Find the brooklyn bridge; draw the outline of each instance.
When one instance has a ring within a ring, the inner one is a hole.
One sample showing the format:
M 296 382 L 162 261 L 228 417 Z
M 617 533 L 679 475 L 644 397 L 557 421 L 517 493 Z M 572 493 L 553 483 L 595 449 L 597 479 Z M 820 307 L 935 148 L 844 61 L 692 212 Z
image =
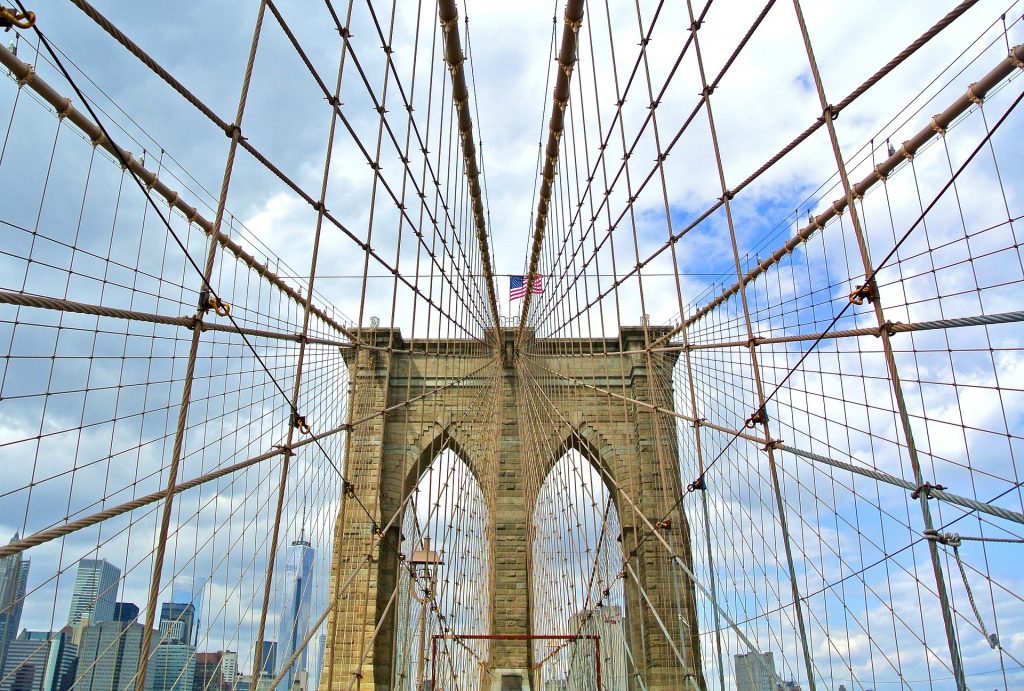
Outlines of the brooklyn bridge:
M 341 0 L 145 3 L 116 0 L 0 0 L 0 691 L 727 691 L 1024 688 L 1024 399 L 1024 67 L 1024 1 L 823 3 L 806 0 Z

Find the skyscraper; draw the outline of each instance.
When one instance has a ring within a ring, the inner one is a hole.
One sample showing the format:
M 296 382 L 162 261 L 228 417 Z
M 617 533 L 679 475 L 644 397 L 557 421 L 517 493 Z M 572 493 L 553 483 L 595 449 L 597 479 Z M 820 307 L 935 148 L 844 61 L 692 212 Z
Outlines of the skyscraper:
M 100 622 L 85 627 L 81 641 L 75 687 L 75 691 L 134 691 L 142 643 L 144 626 L 131 617 L 125 615 L 138 608 L 124 602 L 120 609 L 124 618 L 120 620 Z M 150 666 L 147 673 L 147 689 L 153 670 Z
M 68 625 L 77 626 L 85 616 L 91 624 L 114 620 L 114 609 L 121 572 L 117 567 L 102 559 L 82 559 L 78 565 L 69 614 Z
M 192 643 L 195 624 L 195 609 L 191 603 L 168 602 L 162 605 L 159 623 L 160 634 L 159 639 L 161 643 Z
M 194 691 L 225 691 L 229 688 L 223 674 L 223 651 L 216 652 L 199 652 L 195 654 L 195 666 L 193 686 Z
M 196 661 L 195 648 L 191 643 L 194 623 L 194 606 L 190 603 L 178 603 L 170 602 L 162 605 L 159 627 L 158 643 L 150 659 L 149 668 L 153 673 L 147 680 L 147 691 L 193 691 Z
M 172 581 L 171 588 L 171 602 L 178 604 L 193 604 L 193 645 L 199 632 L 199 626 L 202 615 L 202 603 L 205 584 L 201 581 L 198 585 L 193 579 L 183 578 L 177 578 Z
M 763 653 L 754 652 L 734 655 L 736 684 L 737 691 L 775 691 L 775 679 L 777 675 L 775 669 L 773 652 Z
M 238 654 L 233 651 L 223 651 L 221 658 L 221 673 L 227 687 L 230 688 L 234 686 L 238 675 Z
M 4 691 L 67 691 L 71 688 L 74 678 L 78 652 L 77 647 L 71 642 L 70 629 L 56 632 L 42 631 L 23 631 L 10 645 L 7 659 L 0 682 L 0 688 Z
M 288 552 L 285 570 L 284 585 L 284 608 L 282 614 L 279 641 L 280 650 L 279 661 L 283 667 L 299 648 L 308 631 L 310 623 L 310 605 L 312 593 L 312 575 L 315 552 L 302 533 L 298 539 L 292 542 Z M 301 673 L 307 672 L 307 650 L 303 649 L 293 665 L 284 677 L 279 691 L 291 691 L 293 683 L 297 680 L 304 680 L 307 675 Z
M 0 559 L 0 671 L 3 670 L 8 648 L 18 633 L 20 624 L 26 590 L 30 561 L 22 558 L 21 553 Z M 12 542 L 19 539 L 19 535 L 15 533 Z
M 260 660 L 260 676 L 274 676 L 274 670 L 276 670 L 277 649 L 278 645 L 276 641 L 263 641 L 260 647 L 261 651 Z
M 49 647 L 48 641 L 34 637 L 22 636 L 10 642 L 2 676 L 0 676 L 0 691 L 42 691 L 42 687 Z
M 309 675 L 310 691 L 313 691 L 319 688 L 319 682 L 322 672 L 326 647 L 326 632 L 321 632 L 319 636 L 315 639 L 316 643 L 315 650 L 311 651 L 311 659 L 308 660 L 309 666 Z

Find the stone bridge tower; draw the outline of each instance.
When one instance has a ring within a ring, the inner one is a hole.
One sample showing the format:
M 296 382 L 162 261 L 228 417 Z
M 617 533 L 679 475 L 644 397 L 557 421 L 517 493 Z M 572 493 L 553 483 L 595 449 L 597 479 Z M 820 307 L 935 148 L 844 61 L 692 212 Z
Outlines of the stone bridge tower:
M 644 328 L 624 326 L 618 338 L 535 342 L 527 354 L 514 352 L 514 329 L 488 334 L 504 351 L 496 358 L 494 349 L 472 340 L 405 339 L 395 330 L 381 328 L 363 332 L 378 347 L 353 349 L 346 357 L 350 375 L 349 405 L 354 422 L 388 409 L 355 427 L 348 440 L 345 474 L 351 484 L 339 510 L 334 537 L 327 642 L 319 691 L 382 691 L 393 686 L 396 631 L 395 607 L 388 607 L 397 577 L 402 505 L 437 454 L 450 448 L 461 457 L 486 490 L 491 527 L 490 634 L 523 638 L 491 641 L 486 689 L 520 688 L 537 690 L 530 634 L 551 633 L 531 630 L 529 525 L 540 483 L 530 477 L 544 476 L 569 448 L 579 450 L 604 476 L 620 516 L 622 547 L 634 575 L 625 576 L 627 642 L 644 686 L 651 691 L 706 687 L 701 671 L 694 588 L 663 547 L 649 538 L 636 550 L 637 539 L 650 532 L 640 513 L 652 523 L 669 514 L 673 526 L 661 533 L 685 562 L 691 562 L 690 529 L 678 501 L 681 494 L 674 426 L 646 408 L 574 382 L 578 382 L 670 409 L 673 353 L 644 354 Z M 524 423 L 526 397 L 534 404 L 541 398 L 551 425 L 541 430 Z M 651 387 L 649 366 L 666 375 Z M 526 387 L 543 389 L 543 396 L 531 396 Z M 525 472 L 531 462 L 544 471 Z M 650 327 L 650 340 L 663 333 Z M 670 644 L 663 632 L 666 628 L 674 635 Z

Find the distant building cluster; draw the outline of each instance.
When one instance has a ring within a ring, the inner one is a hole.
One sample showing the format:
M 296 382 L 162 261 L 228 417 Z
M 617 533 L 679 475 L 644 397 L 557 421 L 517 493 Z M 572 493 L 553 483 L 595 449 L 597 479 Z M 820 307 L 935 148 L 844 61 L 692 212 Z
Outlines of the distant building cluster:
M 782 682 L 776 671 L 773 653 L 769 651 L 764 653 L 753 652 L 745 654 L 738 654 L 734 656 L 736 687 L 737 691 L 802 691 L 801 685 L 793 680 Z M 838 691 L 846 691 L 842 685 Z
M 0 691 L 108 691 L 135 691 L 143 647 L 146 643 L 145 625 L 139 622 L 140 608 L 133 603 L 116 601 L 122 571 L 104 559 L 81 559 L 77 567 L 67 624 L 57 631 L 19 631 L 26 595 L 30 561 L 18 554 L 0 559 Z M 289 548 L 283 582 L 284 602 L 278 641 L 263 641 L 252 653 L 260 659 L 258 678 L 240 672 L 237 651 L 198 651 L 200 602 L 191 590 L 172 586 L 171 602 L 162 603 L 156 628 L 149 637 L 144 691 L 314 691 L 318 680 L 325 640 L 319 636 L 319 660 L 312 661 L 304 648 L 275 690 L 273 680 L 301 646 L 309 626 L 315 549 L 301 536 Z

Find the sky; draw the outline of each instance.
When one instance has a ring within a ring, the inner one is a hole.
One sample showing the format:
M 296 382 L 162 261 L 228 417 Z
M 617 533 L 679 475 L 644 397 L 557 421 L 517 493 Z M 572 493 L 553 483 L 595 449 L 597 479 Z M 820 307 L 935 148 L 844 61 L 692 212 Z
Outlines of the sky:
M 163 327 L 93 338 L 90 321 L 64 316 L 59 337 L 52 321 L 24 322 L 4 311 L 6 348 L 26 365 L 5 368 L 0 413 L 5 463 L 18 466 L 4 484 L 0 529 L 26 532 L 93 509 L 97 495 L 114 502 L 162 486 L 187 338 Z M 118 168 L 40 106 L 4 79 L 0 93 L 0 121 L 6 128 L 0 172 L 4 288 L 178 315 L 195 305 L 193 273 Z M 561 31 L 562 2 L 460 2 L 482 164 L 500 313 L 515 315 L 522 303 L 507 301 L 507 276 L 524 272 L 537 202 L 538 152 L 551 106 L 552 38 Z M 1019 309 L 1019 244 L 1005 233 L 978 230 L 1020 210 L 1023 182 L 1013 163 L 1024 149 L 1024 125 L 1017 115 L 996 139 L 1002 169 L 985 160 L 955 192 L 966 223 L 948 197 L 881 278 L 891 319 L 910 321 Z M 900 356 L 919 440 L 930 464 L 971 487 L 960 491 L 986 497 L 1020 478 L 1005 460 L 1020 452 L 1020 332 L 1008 329 L 976 337 L 920 335 Z M 212 219 L 229 141 L 223 134 L 70 3 L 47 0 L 34 7 L 39 23 L 117 139 Z M 1012 45 L 1024 40 L 1020 2 L 984 0 L 845 110 L 837 121 L 838 138 L 854 181 L 865 176 L 889 139 L 898 146 L 1006 54 L 1001 17 L 1004 12 Z M 711 99 L 727 185 L 738 184 L 821 114 L 791 3 L 776 3 Z M 643 282 L 629 280 L 586 319 L 569 319 L 581 306 L 577 287 L 564 294 L 556 279 L 565 267 L 542 264 L 547 294 L 533 305 L 539 334 L 612 335 L 621 323 L 670 324 L 736 280 L 725 215 L 718 212 L 678 243 L 676 260 L 665 251 L 643 269 Z M 234 117 L 256 4 L 222 1 L 165 7 L 97 0 L 95 6 L 225 121 Z M 794 416 L 780 422 L 788 440 L 904 475 L 896 424 L 869 404 L 882 366 L 871 338 L 843 356 L 825 347 L 781 397 Z M 184 570 L 220 572 L 239 592 L 209 596 L 233 604 L 210 637 L 241 641 L 251 632 L 250 604 L 260 598 L 268 537 L 245 542 L 236 528 L 270 525 L 278 463 L 253 468 L 219 490 L 187 496 L 178 528 Z M 324 166 L 329 115 L 324 99 L 272 16 L 266 16 L 242 133 L 294 182 L 315 197 Z M 835 104 L 934 22 L 953 4 L 921 2 L 803 2 L 828 101 Z M 614 258 L 619 272 L 653 253 L 722 195 L 706 117 L 700 113 L 665 160 L 666 189 L 649 184 L 631 205 L 621 183 L 607 197 L 612 218 L 630 206 L 636 214 L 615 227 L 616 248 L 598 253 L 604 272 Z M 202 404 L 186 476 L 262 451 L 276 433 L 271 420 L 288 413 L 268 377 L 249 361 L 220 365 L 222 354 L 243 355 L 239 343 L 216 339 L 203 355 Z M 749 266 L 787 240 L 797 225 L 841 196 L 829 142 L 822 129 L 745 190 L 732 205 L 741 265 Z M 465 335 L 455 323 L 472 316 L 425 277 L 416 287 L 460 318 L 426 322 L 427 309 L 372 260 L 363 296 L 364 252 L 338 229 L 327 228 L 318 263 L 317 298 L 345 323 L 367 324 L 373 315 L 411 335 Z M 244 152 L 236 163 L 227 200 L 229 233 L 298 287 L 309 272 L 315 211 Z M 635 83 L 621 110 L 622 134 L 609 127 L 617 100 L 615 83 L 631 70 L 639 41 L 635 5 L 595 3 L 586 13 L 584 32 L 598 46 L 581 60 L 573 114 L 612 132 L 608 170 L 623 166 L 621 138 L 632 138 L 649 110 L 645 79 Z M 857 275 L 857 251 L 845 233 L 802 248 L 760 287 L 756 326 L 778 334 L 823 327 Z M 371 222 L 372 172 L 350 135 L 342 133 L 334 150 L 326 205 L 341 223 L 410 275 L 416 242 L 380 185 Z M 975 115 L 865 204 L 871 248 L 884 248 L 916 215 L 949 176 L 950 162 L 961 162 L 985 131 Z M 128 524 L 69 538 L 67 552 L 34 550 L 32 582 L 50 607 L 26 609 L 26 626 L 45 628 L 63 617 L 74 573 L 55 581 L 44 575 L 68 570 L 89 545 L 102 545 L 141 576 L 151 544 L 155 514 L 143 511 Z M 713 507 L 717 530 L 768 563 L 777 537 L 738 534 L 772 510 L 746 454 L 737 452 L 723 463 L 747 491 L 721 495 Z M 434 23 L 432 4 L 396 3 L 392 54 L 422 126 L 444 67 L 413 45 L 418 20 Z M 338 479 L 317 455 L 288 493 L 288 539 L 304 525 L 324 548 L 330 542 Z M 302 316 L 229 262 L 217 268 L 216 285 L 247 306 L 238 318 L 255 327 L 299 330 Z M 338 37 L 322 4 L 279 4 L 308 58 L 329 85 L 337 68 Z M 706 71 L 715 75 L 763 5 L 720 1 L 711 6 L 700 34 Z M 686 4 L 665 3 L 647 51 L 653 89 L 663 84 L 686 36 Z M 729 359 L 725 381 L 707 375 L 708 417 L 734 427 L 751 394 L 744 362 Z M 702 89 L 691 52 L 656 109 L 662 142 L 672 138 Z M 373 148 L 380 119 L 350 57 L 341 98 L 352 131 Z M 384 75 L 383 51 L 365 4 L 355 3 L 352 45 L 376 97 Z M 815 476 L 793 474 L 792 506 L 808 506 L 807 530 L 822 530 L 818 513 L 848 516 L 843 500 L 822 501 Z M 861 534 L 876 547 L 888 530 L 907 526 L 879 509 L 877 527 L 835 526 L 837 544 Z M 696 341 L 746 337 L 735 310 L 694 329 Z M 66 96 L 71 89 L 27 39 L 17 41 L 18 54 Z M 649 127 L 640 138 L 628 168 L 637 180 L 652 168 L 657 146 Z M 308 394 L 321 429 L 339 412 L 324 380 Z M 573 166 L 563 157 L 558 184 L 578 182 L 596 153 L 581 143 Z M 407 117 L 396 84 L 390 83 L 387 120 L 401 142 Z M 285 345 L 263 351 L 273 372 L 286 382 L 295 350 Z M 767 357 L 770 379 L 789 369 L 802 351 L 779 349 Z M 1024 621 L 1012 595 L 990 594 L 986 617 L 1006 602 L 1007 624 Z M 177 216 L 172 221 L 194 256 L 203 256 L 202 235 Z M 1014 80 L 985 109 L 990 126 L 1021 87 Z M 345 370 L 339 355 L 325 347 L 314 356 L 325 378 Z M 399 157 L 384 139 L 382 178 L 398 184 Z M 921 591 L 918 579 L 904 571 L 888 578 L 911 599 Z M 766 578 L 766 601 L 785 601 L 785 582 Z M 737 588 L 736 611 L 759 605 L 754 589 Z M 609 284 L 590 267 L 583 283 L 591 297 Z M 808 574 L 806 584 L 828 583 L 852 557 L 837 557 L 835 573 Z M 721 370 L 725 358 L 696 356 L 699 373 Z M 723 548 L 716 556 L 740 574 L 740 552 Z M 124 596 L 144 601 L 144 578 L 132 578 Z M 616 65 L 607 59 L 607 24 L 615 26 Z M 828 540 L 812 535 L 800 549 L 812 556 Z M 432 152 L 440 163 L 456 146 L 441 141 Z M 998 667 L 978 648 L 975 671 Z M 994 555 L 988 567 L 1004 573 L 1011 558 Z M 480 290 L 479 278 L 464 277 L 462 295 Z M 856 411 L 836 412 L 836 404 L 860 399 Z M 1011 633 L 1014 654 L 1024 656 L 1024 639 Z M 863 679 L 871 647 L 860 638 Z M 562 242 L 560 216 L 547 242 Z M 609 223 L 602 218 L 590 232 L 600 239 Z M 976 235 L 970 243 L 956 240 L 968 226 Z M 640 3 L 645 26 L 655 3 Z M 378 7 L 385 31 L 392 9 Z M 794 657 L 785 669 L 801 673 Z

